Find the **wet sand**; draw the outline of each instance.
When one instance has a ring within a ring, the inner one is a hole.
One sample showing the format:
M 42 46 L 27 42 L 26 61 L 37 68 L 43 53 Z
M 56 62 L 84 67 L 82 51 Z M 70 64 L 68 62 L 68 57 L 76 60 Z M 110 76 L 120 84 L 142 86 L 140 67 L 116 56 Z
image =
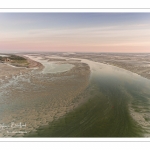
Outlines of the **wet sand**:
M 90 98 L 85 94 L 86 101 L 87 100 L 85 104 L 78 107 L 74 110 L 67 114 L 63 117 L 50 123 L 48 126 L 44 126 L 37 129 L 37 131 L 27 135 L 27 137 L 142 137 L 143 133 L 141 127 L 137 125 L 137 123 L 131 118 L 128 105 L 130 101 L 131 103 L 133 98 L 130 98 L 130 95 L 133 96 L 136 102 L 136 96 L 139 96 L 139 94 L 134 95 L 129 92 L 132 88 L 133 91 L 137 90 L 137 83 L 142 82 L 140 85 L 146 87 L 144 88 L 148 90 L 145 85 L 145 81 L 147 84 L 147 80 L 146 81 L 141 77 L 128 71 L 109 65 L 102 64 L 95 62 L 87 60 L 82 60 L 82 62 L 86 63 L 90 66 L 91 72 L 90 80 L 91 84 L 88 90 L 84 93 L 87 93 L 92 96 Z M 142 88 L 137 91 L 142 92 Z M 96 86 L 92 88 L 93 84 Z
M 38 69 L 20 68 L 9 66 L 5 64 L 0 64 L 0 69 L 3 69 L 1 76 L 2 81 L 0 91 L 2 92 L 0 104 L 1 104 L 0 114 L 0 125 L 6 125 L 10 126 L 13 122 L 17 124 L 20 123 L 27 125 L 25 128 L 5 128 L 4 130 L 0 130 L 0 137 L 9 137 L 16 136 L 21 137 L 25 134 L 30 132 L 34 132 L 40 126 L 48 125 L 51 122 L 58 119 L 74 109 L 84 102 L 84 98 L 83 100 L 74 99 L 78 96 L 88 87 L 89 81 L 90 70 L 88 65 L 80 62 L 81 61 L 68 61 L 67 63 L 73 64 L 75 66 L 71 70 L 59 73 L 54 73 L 56 74 L 51 73 L 45 74 L 41 73 L 42 68 L 41 64 L 31 60 L 29 60 L 31 64 L 30 67 L 38 67 Z M 9 79 L 5 78 L 4 76 L 8 75 L 10 73 Z M 61 60 L 62 64 L 64 62 Z
M 57 73 L 42 74 L 41 71 L 44 67 L 39 63 L 30 59 L 28 61 L 31 63 L 30 68 L 20 68 L 9 66 L 4 64 L 0 64 L 0 69 L 4 70 L 0 75 L 0 76 L 3 81 L 1 85 L 7 84 L 12 77 L 14 80 L 13 84 L 4 88 L 0 89 L 2 92 L 3 100 L 0 101 L 0 103 L 3 108 L 0 109 L 1 113 L 0 120 L 1 120 L 0 124 L 4 123 L 9 124 L 12 122 L 19 123 L 19 122 L 26 123 L 26 128 L 21 130 L 21 131 L 25 131 L 30 134 L 31 132 L 34 133 L 40 127 L 45 126 L 52 122 L 60 119 L 65 115 L 79 107 L 83 103 L 87 101 L 90 96 L 90 91 L 87 91 L 87 89 L 89 82 L 90 69 L 88 65 L 79 61 L 75 60 L 71 60 L 70 58 L 84 58 L 99 62 L 116 66 L 129 70 L 147 78 L 149 78 L 149 67 L 148 63 L 149 59 L 149 56 L 145 56 L 129 55 L 124 55 L 118 54 L 117 56 L 113 54 L 74 54 L 68 55 L 65 60 L 61 58 L 62 54 L 59 54 L 60 58 L 51 58 L 50 59 L 51 55 L 47 56 L 43 54 L 41 55 L 43 60 L 47 59 L 50 63 L 54 61 L 60 64 L 65 64 L 67 63 L 75 65 L 71 70 L 65 72 Z M 142 128 L 149 129 L 150 124 L 144 120 L 150 117 L 148 116 L 143 116 L 140 112 L 136 112 L 132 105 L 127 105 L 131 116 Z M 21 137 L 25 134 L 17 133 L 11 133 L 15 129 L 9 129 L 10 133 L 7 133 L 6 130 L 1 131 L 0 134 L 1 137 L 15 136 Z M 149 131 L 147 134 L 145 131 L 145 136 L 149 136 Z M 20 128 L 15 130 L 20 132 Z M 5 76 L 10 74 L 9 78 Z M 31 69 L 34 68 L 39 68 L 37 69 Z M 146 71 L 144 72 L 144 68 Z M 120 109 L 120 107 L 117 108 Z
M 98 62 L 106 64 L 114 65 L 115 66 L 128 70 L 144 77 L 148 79 L 150 79 L 150 54 L 148 53 L 144 54 L 132 53 L 127 54 L 125 53 L 75 53 L 77 54 L 73 54 L 66 56 L 69 57 L 80 58 L 87 59 Z M 63 56 L 63 54 L 58 54 L 61 56 Z

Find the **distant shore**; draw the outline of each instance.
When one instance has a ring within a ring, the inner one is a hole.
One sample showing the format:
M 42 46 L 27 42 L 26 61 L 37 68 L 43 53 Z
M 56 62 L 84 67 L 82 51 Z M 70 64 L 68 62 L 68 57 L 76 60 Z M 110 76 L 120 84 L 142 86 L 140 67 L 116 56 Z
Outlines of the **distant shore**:
M 82 54 L 78 53 L 76 54 L 68 55 L 67 57 L 87 59 L 92 61 L 99 62 L 105 64 L 112 65 L 130 71 L 148 79 L 150 79 L 150 55 L 135 54 L 131 54 L 117 53 L 116 54 L 110 53 L 95 53 L 87 54 L 89 53 Z M 59 55 L 62 56 L 62 54 Z

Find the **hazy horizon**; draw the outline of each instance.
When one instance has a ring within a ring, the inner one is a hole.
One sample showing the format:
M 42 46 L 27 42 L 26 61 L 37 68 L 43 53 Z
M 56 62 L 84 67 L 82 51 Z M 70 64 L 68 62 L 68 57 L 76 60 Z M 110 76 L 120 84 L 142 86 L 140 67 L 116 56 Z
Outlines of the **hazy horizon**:
M 0 53 L 37 52 L 81 52 L 116 53 L 149 53 L 150 47 L 149 38 L 150 40 L 150 13 L 0 13 L 0 17 L 1 21 L 0 26 Z

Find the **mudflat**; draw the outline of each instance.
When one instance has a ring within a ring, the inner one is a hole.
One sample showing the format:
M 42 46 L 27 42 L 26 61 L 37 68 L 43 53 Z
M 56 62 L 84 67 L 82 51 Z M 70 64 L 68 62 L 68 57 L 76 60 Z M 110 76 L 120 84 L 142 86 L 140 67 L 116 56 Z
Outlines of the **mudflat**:
M 3 69 L 0 74 L 1 74 L 1 89 L 0 87 L 1 95 L 0 102 L 1 106 L 0 111 L 0 121 L 1 129 L 4 128 L 0 132 L 0 136 L 3 137 L 23 136 L 25 133 L 34 132 L 38 127 L 46 125 L 54 120 L 56 120 L 63 116 L 70 111 L 74 109 L 79 105 L 85 101 L 81 101 L 75 100 L 75 97 L 79 95 L 87 88 L 89 81 L 90 69 L 88 65 L 79 61 L 68 61 L 66 62 L 74 65 L 74 67 L 68 71 L 56 73 L 47 73 L 45 74 L 41 73 L 43 65 L 42 67 L 40 63 L 27 59 L 30 63 L 30 68 L 19 68 L 11 66 L 7 64 L 0 64 L 0 69 Z M 14 128 L 10 127 L 12 123 L 16 124 L 20 123 L 24 124 L 25 128 L 19 129 L 21 128 L 16 128 L 14 133 Z M 59 59 L 57 63 L 65 63 L 61 60 L 60 62 Z M 9 128 L 5 127 L 3 126 L 9 126 Z M 9 77 L 7 79 L 6 75 Z
M 150 79 L 150 55 L 149 53 L 145 54 L 139 53 L 78 53 L 74 54 L 71 54 L 66 57 L 71 57 L 87 59 L 98 62 L 106 64 L 108 64 L 116 66 L 130 71 L 138 74 L 148 79 Z M 63 54 L 60 54 L 60 56 L 63 56 Z
M 149 122 L 150 118 L 149 103 L 149 99 L 150 81 L 145 78 L 149 78 L 149 54 L 145 55 L 139 54 L 107 54 L 85 53 L 76 53 L 65 55 L 62 53 L 56 53 L 55 55 L 52 53 L 46 54 L 30 54 L 26 55 L 22 54 L 17 54 L 20 56 L 25 58 L 28 62 L 28 67 L 15 67 L 8 63 L 1 63 L 0 66 L 1 71 L 0 76 L 0 125 L 0 137 L 21 137 L 25 136 L 30 137 L 141 137 L 150 135 Z M 68 70 L 64 70 L 60 67 L 66 67 Z M 71 65 L 69 70 L 67 65 Z M 55 72 L 51 73 L 51 68 Z M 142 71 L 146 68 L 146 71 Z

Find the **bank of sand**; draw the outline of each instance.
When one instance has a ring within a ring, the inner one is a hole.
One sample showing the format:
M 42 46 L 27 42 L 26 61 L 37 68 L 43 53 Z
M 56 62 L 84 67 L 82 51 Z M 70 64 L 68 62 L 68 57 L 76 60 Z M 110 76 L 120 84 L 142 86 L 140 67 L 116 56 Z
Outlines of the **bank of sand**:
M 102 54 L 104 55 L 99 55 L 90 57 L 91 60 L 94 61 L 111 65 L 130 71 L 139 75 L 145 78 L 150 79 L 150 55 L 148 54 Z M 128 106 L 129 112 L 134 121 L 138 124 L 137 125 L 141 127 L 143 131 L 142 134 L 142 136 L 146 137 L 150 137 L 150 117 L 149 110 L 145 110 L 145 107 L 143 106 L 132 104 L 131 106 L 132 100 L 132 98 Z M 135 106 L 139 108 L 139 109 L 138 113 L 137 110 L 133 107 Z M 137 99 L 135 98 L 134 98 L 135 100 Z
M 40 126 L 46 125 L 50 122 L 54 120 L 58 119 L 63 116 L 68 112 L 74 109 L 82 103 L 81 97 L 80 101 L 75 99 L 75 97 L 84 91 L 88 85 L 89 69 L 87 65 L 83 64 L 79 61 L 70 61 L 53 59 L 55 60 L 50 59 L 49 61 L 58 61 L 58 63 L 71 63 L 76 66 L 68 72 L 53 74 L 49 74 L 42 76 L 41 74 L 29 75 L 32 69 L 12 67 L 4 64 L 0 64 L 0 68 L 2 71 L 0 74 L 1 79 L 9 80 L 5 76 L 11 75 L 9 76 L 16 75 L 25 74 L 29 78 L 31 83 L 34 83 L 35 87 L 38 86 L 42 86 L 46 88 L 36 89 L 24 82 L 23 85 L 26 89 L 24 94 L 27 96 L 21 96 L 21 92 L 14 88 L 13 93 L 11 93 L 11 101 L 8 95 L 7 101 L 8 105 L 4 103 L 0 106 L 4 106 L 10 108 L 13 102 L 14 104 L 18 102 L 23 105 L 25 104 L 25 107 L 21 108 L 17 107 L 17 110 L 10 111 L 10 110 L 4 113 L 2 120 L 0 123 L 5 123 L 9 124 L 13 121 L 17 123 L 20 122 L 25 122 L 27 125 L 25 130 L 29 133 L 31 131 L 35 131 Z M 131 71 L 137 73 L 139 73 L 135 71 L 141 70 L 134 67 L 135 64 L 138 67 L 137 63 L 133 63 L 126 61 L 122 61 L 122 57 L 117 58 L 120 60 L 105 59 L 113 56 L 107 56 L 100 60 L 99 56 L 94 56 L 90 57 L 85 55 L 83 58 L 91 59 L 94 61 L 98 61 L 104 63 L 108 63 Z M 129 110 L 132 117 L 138 124 L 146 129 L 149 127 L 149 123 L 145 120 L 144 115 L 141 115 L 141 113 L 135 112 L 133 108 L 129 104 Z M 10 133 L 8 134 L 5 129 L 4 131 L 0 131 L 0 137 L 17 136 L 23 136 L 23 134 Z M 35 68 L 39 67 L 39 68 L 39 72 L 42 68 L 41 64 L 33 61 L 30 66 L 30 68 L 35 67 Z M 114 64 L 114 62 L 118 62 L 119 65 Z M 148 73 L 144 76 L 148 78 Z M 44 97 L 41 101 L 39 97 Z M 9 88 L 6 89 L 11 91 L 11 86 L 9 90 Z M 145 136 L 149 136 L 148 132 Z M 20 98 L 16 99 L 17 95 Z M 38 78 L 35 76 L 37 75 L 40 77 Z M 139 65 L 139 68 L 142 66 L 143 65 Z M 136 68 L 133 71 L 132 68 Z M 29 90 L 31 91 L 27 91 L 27 87 Z M 20 101 L 26 101 L 26 103 Z M 36 63 L 41 66 L 36 65 Z M 42 79 L 44 81 L 39 81 Z M 78 56 L 80 58 L 82 57 Z M 45 59 L 45 57 L 42 58 Z M 148 71 L 149 67 L 147 70 Z
M 5 64 L 0 64 L 0 69 L 3 69 L 3 72 L 0 73 L 3 80 L 4 80 L 1 87 L 10 80 L 13 83 L 8 86 L 4 86 L 3 89 L 0 89 L 2 91 L 8 91 L 1 96 L 0 107 L 0 122 L 2 128 L 2 124 L 3 125 L 10 126 L 13 122 L 17 124 L 20 123 L 27 126 L 20 128 L 10 128 L 12 127 L 1 129 L 0 132 L 0 137 L 9 137 L 16 136 L 20 137 L 24 135 L 24 133 L 34 132 L 40 126 L 48 125 L 48 123 L 54 120 L 58 119 L 77 107 L 86 100 L 84 99 L 76 99 L 76 97 L 80 95 L 87 87 L 89 83 L 90 67 L 86 64 L 82 63 L 79 61 L 65 61 L 65 63 L 69 63 L 73 64 L 75 66 L 70 70 L 65 72 L 52 74 L 42 74 L 41 71 L 42 67 L 40 63 L 30 60 L 30 67 L 38 67 L 38 69 L 18 68 L 9 66 Z M 18 76 L 17 80 L 11 79 L 12 76 Z M 9 79 L 2 77 L 7 75 L 10 74 Z M 58 63 L 64 63 L 62 61 Z
M 23 74 L 30 72 L 32 69 L 36 69 L 40 70 L 43 69 L 43 65 L 40 63 L 30 59 L 26 57 L 23 57 L 27 59 L 28 63 L 29 63 L 28 68 L 24 67 L 18 67 L 14 66 L 9 63 L 0 63 L 0 80 L 7 80 L 12 78 L 13 77 Z
M 74 54 L 68 55 L 65 57 L 80 58 L 87 59 L 98 62 L 111 65 L 116 66 L 120 68 L 122 68 L 135 73 L 144 77 L 148 79 L 150 79 L 150 55 L 149 53 L 145 54 L 136 54 L 131 53 L 127 54 L 123 53 L 82 53 L 78 53 Z M 63 56 L 63 54 L 58 54 L 61 56 Z

